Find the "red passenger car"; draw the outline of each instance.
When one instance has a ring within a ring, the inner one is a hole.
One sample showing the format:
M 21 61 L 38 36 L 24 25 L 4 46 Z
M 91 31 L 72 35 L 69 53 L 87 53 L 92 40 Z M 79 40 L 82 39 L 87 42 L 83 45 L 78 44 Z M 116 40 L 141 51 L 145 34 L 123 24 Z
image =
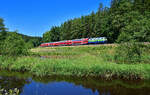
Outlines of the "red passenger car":
M 88 44 L 88 38 L 84 38 L 86 39 L 83 39 L 81 44 L 83 45 Z
M 44 47 L 57 46 L 66 46 L 77 45 L 81 45 L 88 44 L 88 38 L 84 38 L 82 39 L 68 40 L 64 41 L 54 42 L 48 43 L 44 43 L 39 46 Z
M 88 38 L 83 38 L 85 39 L 80 39 L 72 40 L 73 45 L 81 45 L 89 43 L 88 42 Z
M 59 44 L 60 46 L 64 46 L 66 42 L 67 41 L 60 41 Z
M 66 42 L 65 40 L 65 45 L 68 45 L 66 46 L 72 45 L 72 40 L 67 40 Z

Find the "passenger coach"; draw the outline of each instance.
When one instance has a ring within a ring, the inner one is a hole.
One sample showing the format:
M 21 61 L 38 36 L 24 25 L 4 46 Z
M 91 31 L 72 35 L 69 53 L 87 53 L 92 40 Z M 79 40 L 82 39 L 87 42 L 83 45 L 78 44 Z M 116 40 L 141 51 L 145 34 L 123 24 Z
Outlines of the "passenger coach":
M 70 46 L 81 45 L 94 44 L 103 44 L 107 43 L 107 38 L 105 37 L 99 37 L 97 38 L 87 38 L 79 39 L 69 40 L 54 42 L 47 43 L 43 43 L 39 46 L 44 47 L 58 46 Z

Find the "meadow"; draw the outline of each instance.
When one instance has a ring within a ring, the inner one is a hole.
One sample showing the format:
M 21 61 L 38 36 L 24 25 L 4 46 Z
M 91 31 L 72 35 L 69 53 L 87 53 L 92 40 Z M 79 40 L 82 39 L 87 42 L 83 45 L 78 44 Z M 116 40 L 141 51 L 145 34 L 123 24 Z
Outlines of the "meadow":
M 94 46 L 83 46 L 63 47 L 43 47 L 34 48 L 30 50 L 31 52 L 30 56 L 25 56 L 19 57 L 15 59 L 11 58 L 7 58 L 7 59 L 1 56 L 0 57 L 0 68 L 5 70 L 23 72 L 28 72 L 36 76 L 42 76 L 40 77 L 47 76 L 57 75 L 68 76 L 89 77 L 94 77 L 103 78 L 108 80 L 113 79 L 137 80 L 150 79 L 150 64 L 148 63 L 128 64 L 118 64 L 114 59 L 115 49 L 118 45 L 107 45 L 109 46 L 103 45 L 98 45 Z

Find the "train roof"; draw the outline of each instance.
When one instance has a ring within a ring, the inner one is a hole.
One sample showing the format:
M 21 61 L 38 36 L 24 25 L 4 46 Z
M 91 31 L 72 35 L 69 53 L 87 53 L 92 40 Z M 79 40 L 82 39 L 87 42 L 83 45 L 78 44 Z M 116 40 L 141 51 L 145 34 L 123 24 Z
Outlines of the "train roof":
M 105 37 L 97 37 L 95 38 L 88 38 L 91 39 L 108 39 Z
M 96 39 L 108 39 L 105 37 L 96 37 L 94 38 L 85 38 L 77 39 L 69 40 L 65 40 L 61 41 L 53 42 L 41 43 L 44 44 L 55 43 L 60 42 L 73 41 L 80 41 L 84 39 L 91 39 L 89 40 Z

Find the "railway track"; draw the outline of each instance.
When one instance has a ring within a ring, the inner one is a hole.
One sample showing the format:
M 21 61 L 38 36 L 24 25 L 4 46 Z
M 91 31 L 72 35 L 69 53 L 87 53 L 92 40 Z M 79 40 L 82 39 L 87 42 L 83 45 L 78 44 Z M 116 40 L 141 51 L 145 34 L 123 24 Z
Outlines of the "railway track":
M 67 46 L 50 46 L 44 48 L 57 47 L 92 47 L 105 46 L 117 46 L 117 44 L 91 44 L 89 45 L 79 45 Z

